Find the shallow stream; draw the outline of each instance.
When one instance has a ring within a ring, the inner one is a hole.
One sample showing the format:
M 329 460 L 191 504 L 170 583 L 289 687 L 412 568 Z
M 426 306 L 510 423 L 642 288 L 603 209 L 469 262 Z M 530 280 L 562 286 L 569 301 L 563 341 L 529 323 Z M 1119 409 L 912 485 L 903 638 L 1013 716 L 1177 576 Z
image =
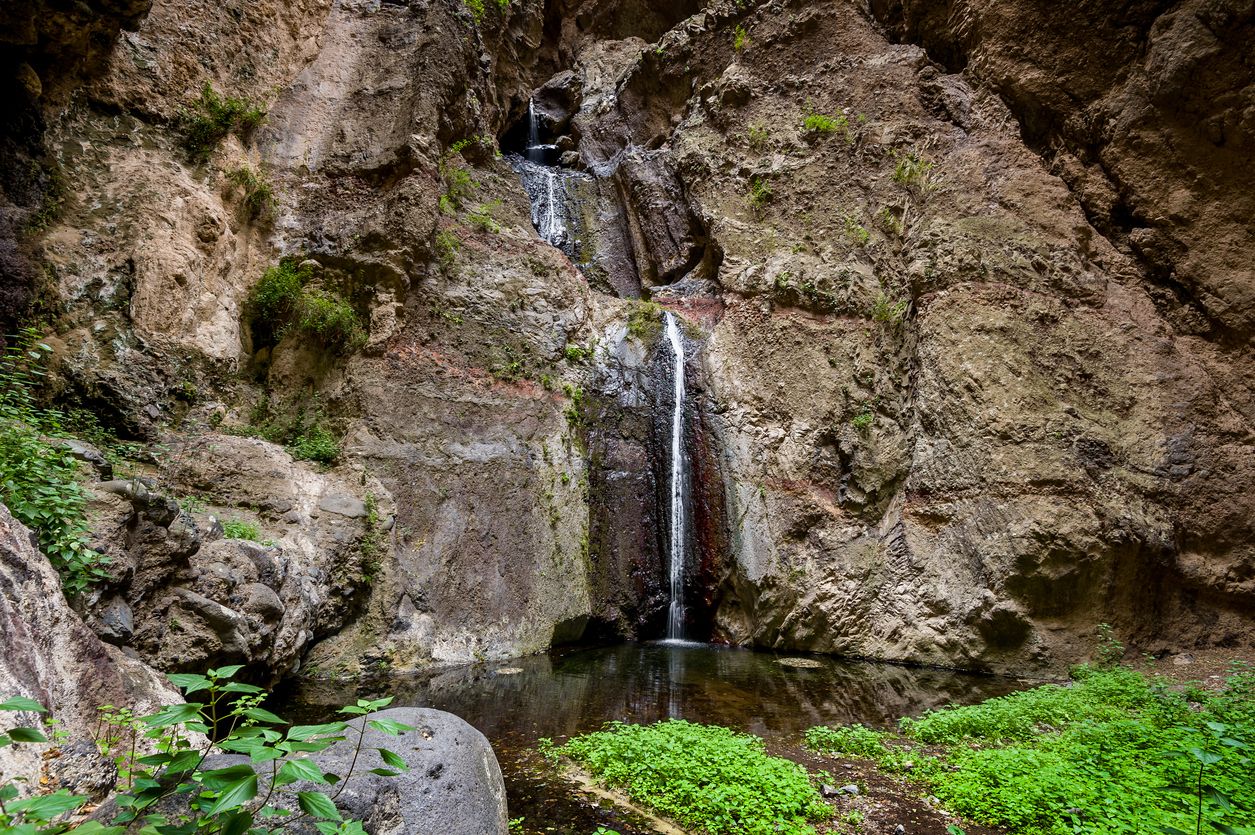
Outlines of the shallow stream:
M 604 801 L 599 803 L 556 776 L 536 753 L 537 740 L 547 737 L 559 742 L 613 720 L 647 723 L 669 718 L 719 724 L 763 737 L 769 746 L 796 745 L 802 732 L 813 725 L 857 722 L 888 728 L 899 717 L 952 703 L 968 704 L 1023 688 L 1016 680 L 945 671 L 817 657 L 802 659 L 814 667 L 792 666 L 790 656 L 689 643 L 663 642 L 563 650 L 506 663 L 469 665 L 420 676 L 349 683 L 313 682 L 286 696 L 286 716 L 297 721 L 324 721 L 336 707 L 359 698 L 392 695 L 396 706 L 430 706 L 457 714 L 484 733 L 492 743 L 505 777 L 511 818 L 525 818 L 527 832 L 588 835 L 602 825 L 626 835 L 653 831 Z

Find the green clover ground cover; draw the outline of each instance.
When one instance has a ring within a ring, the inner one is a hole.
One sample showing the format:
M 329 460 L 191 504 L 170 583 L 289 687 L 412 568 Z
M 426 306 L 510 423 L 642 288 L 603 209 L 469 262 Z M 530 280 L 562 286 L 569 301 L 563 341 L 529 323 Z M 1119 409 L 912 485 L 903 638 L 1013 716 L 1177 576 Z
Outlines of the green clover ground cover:
M 647 726 L 613 723 L 604 731 L 577 736 L 555 751 L 585 767 L 594 777 L 687 828 L 716 835 L 812 835 L 815 831 L 810 822 L 830 818 L 832 811 L 812 785 L 805 769 L 790 761 L 765 754 L 763 740 L 722 727 L 670 720 Z
M 1255 672 L 1237 666 L 1219 691 L 1181 690 L 1126 668 L 1078 668 L 1072 686 L 1047 685 L 967 707 L 950 707 L 900 722 L 904 739 L 862 727 L 810 729 L 806 743 L 817 751 L 870 758 L 886 771 L 904 773 L 924 783 L 953 811 L 982 823 L 1005 826 L 1018 835 L 1055 835 L 1139 833 L 1255 833 Z M 919 744 L 942 747 L 937 757 L 924 753 Z

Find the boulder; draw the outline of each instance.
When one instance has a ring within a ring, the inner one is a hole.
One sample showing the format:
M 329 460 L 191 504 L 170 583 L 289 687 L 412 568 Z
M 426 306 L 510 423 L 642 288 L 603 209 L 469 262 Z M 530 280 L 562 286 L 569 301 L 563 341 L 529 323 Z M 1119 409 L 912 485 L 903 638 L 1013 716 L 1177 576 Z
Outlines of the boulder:
M 370 719 L 389 719 L 415 728 L 396 737 L 368 730 L 350 782 L 335 801 L 345 816 L 361 820 L 368 833 L 378 835 L 504 835 L 508 832 L 507 808 L 503 778 L 492 748 L 484 735 L 456 715 L 428 708 L 394 708 L 366 717 Z M 315 757 L 322 769 L 343 776 L 354 759 L 356 734 L 350 733 L 349 738 Z M 388 767 L 377 751 L 382 746 L 403 758 L 410 769 L 399 777 L 387 777 L 366 773 L 370 769 Z M 313 826 L 297 830 L 314 835 Z M 351 723 L 360 727 L 363 718 Z

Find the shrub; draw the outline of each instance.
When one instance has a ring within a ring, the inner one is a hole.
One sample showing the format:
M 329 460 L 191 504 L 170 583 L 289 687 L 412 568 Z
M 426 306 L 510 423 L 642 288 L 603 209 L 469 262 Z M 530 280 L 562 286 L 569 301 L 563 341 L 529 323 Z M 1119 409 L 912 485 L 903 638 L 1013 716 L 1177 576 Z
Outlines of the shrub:
M 461 247 L 461 240 L 455 232 L 448 230 L 443 230 L 436 234 L 433 248 L 441 268 L 447 272 L 452 269 Z
M 245 165 L 232 170 L 227 176 L 229 181 L 240 187 L 243 192 L 243 205 L 247 212 L 249 218 L 255 220 L 272 216 L 275 205 L 273 189 L 260 173 Z
M 901 185 L 915 189 L 923 195 L 936 189 L 938 181 L 933 172 L 934 164 L 922 156 L 918 151 L 913 151 L 897 154 L 897 160 L 893 174 L 893 180 Z
M 627 320 L 627 330 L 631 336 L 642 340 L 655 338 L 661 329 L 662 309 L 660 305 L 654 302 L 646 301 L 634 301 Z
M 299 429 L 286 447 L 290 454 L 298 460 L 307 460 L 329 465 L 334 463 L 340 455 L 340 446 L 335 436 L 318 422 Z
M 849 125 L 847 117 L 843 115 L 834 116 L 813 112 L 808 112 L 803 121 L 803 130 L 813 136 L 833 134 L 838 132 L 849 139 Z
M 337 292 L 305 287 L 311 276 L 309 269 L 298 267 L 295 259 L 288 258 L 268 269 L 249 295 L 248 306 L 255 338 L 265 343 L 277 342 L 294 328 L 321 343 L 323 347 L 334 353 L 343 353 L 360 347 L 366 340 L 366 332 L 356 311 Z
M 50 438 L 64 433 L 65 416 L 58 410 L 38 406 L 33 391 L 51 347 L 38 341 L 39 333 L 30 328 L 23 330 L 0 357 L 0 497 L 16 519 L 32 529 L 43 552 L 60 575 L 67 594 L 76 595 L 104 576 L 102 567 L 108 560 L 88 547 L 85 516 L 86 498 L 79 483 L 80 468 L 68 449 Z
M 843 215 L 844 228 L 847 238 L 857 246 L 866 246 L 870 239 L 870 234 L 868 230 L 858 222 L 852 214 L 847 213 Z
M 748 139 L 751 149 L 757 150 L 761 150 L 765 148 L 769 142 L 770 136 L 768 129 L 760 124 L 750 126 L 748 130 Z
M 874 302 L 871 311 L 872 318 L 876 323 L 895 325 L 901 323 L 910 304 L 905 300 L 893 301 L 889 296 L 882 292 L 880 292 Z
M 257 542 L 261 542 L 261 534 L 257 525 L 247 522 L 233 519 L 224 521 L 222 524 L 224 537 L 228 539 L 236 539 Z
M 486 0 L 463 0 L 464 5 L 469 9 L 476 23 L 481 25 L 486 15 L 487 11 Z M 487 2 L 493 2 L 504 15 L 510 4 L 510 0 L 487 0 Z
M 360 347 L 367 338 L 357 314 L 341 296 L 333 292 L 314 289 L 307 289 L 302 293 L 299 306 L 299 315 L 293 322 L 299 330 L 318 340 L 324 347 L 334 352 L 343 352 Z
M 467 221 L 474 227 L 484 231 L 495 233 L 500 232 L 501 228 L 493 216 L 493 211 L 501 206 L 500 201 L 493 201 L 490 203 L 481 205 L 467 215 Z
M 765 210 L 767 204 L 771 201 L 773 194 L 770 185 L 764 177 L 755 174 L 750 181 L 747 202 L 751 209 L 757 216 L 761 216 Z
M 183 143 L 190 157 L 195 161 L 204 161 L 228 134 L 234 132 L 245 137 L 260 124 L 266 114 L 264 109 L 244 99 L 230 97 L 222 98 L 207 81 L 199 97 L 180 115 L 180 125 L 184 136 Z
M 749 43 L 750 39 L 747 31 L 743 24 L 738 24 L 734 30 L 734 50 L 738 52 L 742 51 Z
M 114 815 L 107 825 L 93 819 L 73 826 L 64 817 L 83 808 L 88 799 L 63 790 L 17 800 L 17 786 L 7 781 L 0 783 L 0 832 L 22 835 L 58 835 L 70 830 L 83 835 L 120 835 L 127 830 L 145 833 L 202 833 L 267 835 L 291 830 L 296 821 L 308 818 L 322 835 L 366 835 L 359 821 L 345 820 L 334 802 L 354 776 L 368 729 L 395 737 L 413 727 L 386 718 L 366 719 L 366 715 L 389 705 L 392 699 L 360 700 L 339 710 L 346 719 L 360 718 L 360 725 L 338 720 L 318 725 L 289 725 L 284 719 L 259 706 L 268 694 L 258 687 L 231 680 L 243 667 L 236 665 L 197 674 L 172 674 L 168 676 L 189 698 L 196 694 L 202 701 L 165 706 L 152 715 L 136 717 L 131 710 L 103 707 L 98 742 L 101 752 L 114 758 L 120 780 Z M 309 756 L 346 739 L 357 744 L 346 774 L 327 773 Z M 2 744 L 40 744 L 48 741 L 40 729 L 20 726 L 0 735 Z M 377 750 L 383 766 L 370 772 L 392 778 L 409 768 L 400 756 L 384 747 Z M 23 697 L 0 702 L 0 711 L 47 713 L 43 705 Z M 220 766 L 223 754 L 246 755 L 250 761 Z M 188 737 L 202 734 L 211 741 L 197 749 Z M 156 750 L 152 755 L 137 756 L 140 740 Z
M 851 425 L 858 430 L 864 430 L 872 426 L 874 422 L 874 414 L 868 406 L 864 406 L 860 412 L 852 418 Z
M 568 344 L 563 352 L 565 357 L 569 362 L 579 363 L 584 361 L 592 355 L 592 350 L 575 344 Z
M 599 781 L 626 792 L 632 798 L 682 825 L 716 835 L 813 835 L 812 822 L 830 818 L 833 810 L 823 802 L 803 767 L 784 759 L 765 754 L 763 740 L 718 726 L 696 724 L 674 719 L 647 726 L 613 723 L 604 731 L 577 736 L 556 751 L 582 765 Z

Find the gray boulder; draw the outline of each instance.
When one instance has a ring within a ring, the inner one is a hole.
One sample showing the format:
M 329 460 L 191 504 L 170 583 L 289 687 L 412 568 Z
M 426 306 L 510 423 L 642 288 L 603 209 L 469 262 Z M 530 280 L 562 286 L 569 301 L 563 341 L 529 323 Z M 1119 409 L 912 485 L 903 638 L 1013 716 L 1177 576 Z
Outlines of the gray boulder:
M 395 708 L 370 715 L 370 719 L 390 719 L 416 728 L 395 737 L 376 731 L 368 731 L 351 780 L 335 803 L 347 817 L 358 819 L 370 835 L 506 835 L 508 831 L 507 808 L 503 778 L 492 748 L 483 734 L 454 714 L 427 708 Z M 356 734 L 351 732 L 348 739 L 315 756 L 323 770 L 342 775 L 348 772 L 354 754 Z M 380 746 L 398 754 L 410 768 L 399 777 L 385 777 L 367 773 L 369 769 L 388 767 L 378 752 Z M 313 826 L 295 831 L 316 835 Z M 362 718 L 352 723 L 360 727 Z

